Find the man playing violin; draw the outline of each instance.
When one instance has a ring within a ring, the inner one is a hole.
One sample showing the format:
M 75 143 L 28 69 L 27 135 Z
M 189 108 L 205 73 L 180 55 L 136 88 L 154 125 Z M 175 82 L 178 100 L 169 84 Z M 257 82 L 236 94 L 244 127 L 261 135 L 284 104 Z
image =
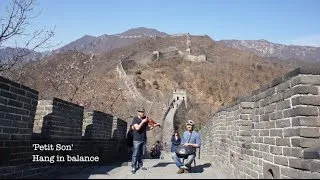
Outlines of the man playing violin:
M 160 128 L 160 123 L 155 123 L 152 125 L 150 118 L 146 117 L 145 114 L 145 110 L 142 106 L 136 111 L 138 112 L 138 116 L 134 117 L 132 122 L 133 136 L 133 151 L 132 158 L 131 171 L 134 175 L 138 169 L 146 170 L 146 168 L 142 166 L 144 165 L 143 164 L 142 160 L 144 152 L 144 149 L 147 139 L 146 131 L 148 131 L 154 127 L 159 126 Z

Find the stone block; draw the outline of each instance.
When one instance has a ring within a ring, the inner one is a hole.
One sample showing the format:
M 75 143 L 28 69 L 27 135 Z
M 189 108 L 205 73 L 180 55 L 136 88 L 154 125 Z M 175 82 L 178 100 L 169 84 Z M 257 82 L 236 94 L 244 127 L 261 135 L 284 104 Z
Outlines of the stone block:
M 305 148 L 312 147 L 318 147 L 320 143 L 320 139 L 305 138 L 302 138 L 301 141 L 301 147 L 307 147 Z
M 303 150 L 302 148 L 290 147 L 284 147 L 283 150 L 283 154 L 286 156 L 298 157 L 302 157 L 302 150 Z
M 270 98 L 266 97 L 265 99 L 260 100 L 260 105 L 258 106 L 263 107 L 264 107 L 268 105 L 269 103 L 270 105 Z
M 255 151 L 254 149 L 253 153 L 254 157 L 261 158 L 262 156 L 262 152 L 258 151 Z M 259 164 L 260 164 L 260 163 L 259 162 Z
M 296 118 L 292 118 L 292 125 L 295 126 L 303 126 L 316 127 L 320 127 L 320 117 L 294 117 Z
M 273 157 L 275 155 L 273 155 L 269 153 L 262 152 L 262 156 L 263 160 L 268 161 L 272 163 L 274 162 Z
M 276 145 L 279 146 L 290 146 L 290 138 L 276 138 Z
M 296 86 L 292 88 L 294 96 L 296 94 L 308 94 L 317 95 L 319 94 L 318 89 L 318 88 L 314 86 L 304 85 L 300 85 Z
M 260 101 L 261 99 L 264 99 L 266 97 L 266 93 L 264 92 L 258 93 L 255 97 L 256 98 L 256 101 Z M 259 107 L 262 107 L 259 105 Z M 260 104 L 260 103 L 259 103 Z
M 257 123 L 254 123 L 254 129 L 258 129 L 256 130 L 260 129 L 264 129 L 264 124 L 261 122 Z
M 297 137 L 292 137 L 291 140 L 291 146 L 294 147 L 301 147 L 301 139 L 303 138 Z
M 253 109 L 254 107 L 254 103 L 252 102 L 242 102 L 240 103 L 240 107 L 241 107 L 245 109 Z
M 275 155 L 274 158 L 274 163 L 277 164 L 285 166 L 288 166 L 288 157 L 284 156 Z
M 270 103 L 276 103 L 283 100 L 283 94 L 281 93 L 277 93 L 279 94 L 275 94 L 271 96 Z
M 23 96 L 27 95 L 26 94 L 26 91 L 19 88 L 13 87 L 14 86 L 10 87 L 10 90 L 9 91 L 16 94 Z
M 291 98 L 294 94 L 294 93 L 293 89 L 286 89 L 283 93 L 284 100 L 285 99 Z
M 270 145 L 262 144 L 260 144 L 260 149 L 259 150 L 263 152 L 268 152 L 269 154 L 270 151 L 270 147 L 269 149 Z
M 318 109 L 317 107 L 309 106 L 297 106 L 299 107 L 295 107 L 291 109 L 287 110 L 284 111 L 284 117 L 288 117 L 303 116 L 318 116 Z
M 300 130 L 300 136 L 302 137 L 306 137 L 319 138 L 320 136 L 320 132 L 319 128 L 310 128 L 302 127 L 298 130 Z
M 269 114 L 269 118 L 272 122 L 273 121 L 277 119 L 276 116 L 276 112 L 273 112 Z
M 254 137 L 254 142 L 257 143 L 263 143 L 263 137 Z
M 254 110 L 252 109 L 241 109 L 240 112 L 242 114 L 252 114 Z
M 275 92 L 275 87 L 273 87 L 268 89 L 264 92 L 266 92 L 266 96 L 270 96 L 274 94 Z
M 319 106 L 320 104 L 320 97 L 318 96 L 297 96 L 299 97 L 292 98 L 292 106 L 301 105 L 310 105 Z
M 260 121 L 269 121 L 270 119 L 268 114 L 264 114 L 260 116 Z
M 293 79 L 291 83 L 291 87 L 292 87 L 296 86 L 294 85 L 305 84 L 320 85 L 320 76 L 318 75 L 299 75 L 298 77 Z
M 240 117 L 241 120 L 251 120 L 252 118 L 252 116 L 247 114 L 241 114 Z
M 19 108 L 23 108 L 23 103 L 18 101 L 9 99 L 9 101 L 7 103 L 8 106 L 11 106 Z
M 320 173 L 320 162 L 319 157 L 318 159 L 312 160 L 312 162 L 310 164 L 310 171 L 315 172 L 316 172 Z
M 261 115 L 265 113 L 264 111 L 264 107 L 261 107 L 254 110 L 254 115 Z
M 265 130 L 260 130 L 260 136 L 269 136 L 270 132 L 271 131 L 267 129 Z
M 264 143 L 267 144 L 271 145 L 275 145 L 275 138 L 273 137 L 264 137 Z
M 271 104 L 265 107 L 265 113 L 268 114 L 266 113 L 271 113 L 275 111 L 276 109 L 276 104 Z
M 285 128 L 283 132 L 285 133 L 283 133 L 285 138 L 286 137 L 300 136 L 300 129 L 295 127 L 296 128 Z
M 263 122 L 264 124 L 264 129 L 276 128 L 275 127 L 275 121 L 266 121 L 268 122 Z
M 290 127 L 291 126 L 291 122 L 290 119 L 279 119 L 281 120 L 276 120 L 276 128 L 281 128 Z
M 311 160 L 309 160 L 298 158 L 289 158 L 289 167 L 295 168 L 298 169 L 306 170 L 310 170 L 310 164 Z
M 283 133 L 284 129 L 280 128 L 276 128 L 278 129 L 270 129 L 270 136 L 273 137 L 283 137 Z
M 284 148 L 277 146 L 270 146 L 270 153 L 277 155 L 282 155 L 282 149 Z
M 276 113 L 276 117 L 274 118 L 279 119 L 283 119 L 284 118 L 283 113 L 283 111 L 277 111 Z
M 0 97 L 8 98 L 9 99 L 16 100 L 17 98 L 17 94 L 16 94 L 2 90 L 0 90 Z
M 246 131 L 240 130 L 239 133 L 240 136 L 251 136 L 251 134 L 252 136 L 251 131 Z
M 290 88 L 290 82 L 288 81 L 284 81 L 286 82 L 283 82 L 275 87 L 276 88 L 275 91 L 278 92 L 278 93 L 283 91 L 289 88 Z
M 260 116 L 257 115 L 253 116 L 252 122 L 259 122 L 260 120 L 259 121 L 259 117 Z

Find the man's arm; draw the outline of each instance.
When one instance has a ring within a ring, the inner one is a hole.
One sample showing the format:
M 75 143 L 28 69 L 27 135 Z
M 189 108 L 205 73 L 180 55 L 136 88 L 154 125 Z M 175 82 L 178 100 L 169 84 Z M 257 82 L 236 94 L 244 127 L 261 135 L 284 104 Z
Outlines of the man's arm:
M 196 138 L 196 143 L 185 143 L 185 145 L 187 145 L 191 146 L 195 148 L 200 148 L 201 144 L 200 134 L 196 134 L 195 140 Z
M 133 122 L 133 126 L 135 130 L 139 131 L 143 125 L 143 124 L 147 122 L 147 118 L 143 119 L 140 123 L 141 124 L 136 123 L 138 122 L 136 121 Z

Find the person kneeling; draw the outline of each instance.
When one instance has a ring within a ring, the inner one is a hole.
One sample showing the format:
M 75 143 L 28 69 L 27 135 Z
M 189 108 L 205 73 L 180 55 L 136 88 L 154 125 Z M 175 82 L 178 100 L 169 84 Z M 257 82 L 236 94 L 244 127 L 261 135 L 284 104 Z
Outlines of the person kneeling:
M 194 126 L 194 122 L 192 120 L 188 120 L 186 124 L 187 131 L 184 132 L 183 137 L 181 140 L 181 144 L 182 144 L 185 146 L 191 146 L 195 148 L 200 148 L 201 144 L 200 134 L 197 132 L 193 130 Z M 179 168 L 178 174 L 185 173 L 189 173 L 191 168 L 191 164 L 194 160 L 196 156 L 196 154 L 195 152 L 185 157 L 185 159 L 182 163 L 180 158 L 175 152 L 173 158 L 177 167 Z

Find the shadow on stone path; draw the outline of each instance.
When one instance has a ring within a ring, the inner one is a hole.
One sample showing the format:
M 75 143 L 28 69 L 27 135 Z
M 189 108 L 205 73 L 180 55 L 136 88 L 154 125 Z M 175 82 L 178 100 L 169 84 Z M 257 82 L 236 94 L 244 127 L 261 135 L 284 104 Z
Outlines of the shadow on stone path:
M 234 177 L 229 174 L 224 170 L 218 167 L 214 167 L 211 163 L 204 160 L 197 159 L 197 165 L 192 167 L 192 172 L 188 174 L 177 174 L 178 169 L 172 159 L 144 159 L 144 166 L 148 168 L 148 170 L 139 170 L 134 174 L 130 173 L 131 162 L 123 163 L 122 166 L 99 166 L 87 168 L 88 169 L 79 170 L 79 173 L 69 175 L 61 176 L 57 179 L 63 179 L 61 178 L 70 179 L 124 179 L 233 179 Z

